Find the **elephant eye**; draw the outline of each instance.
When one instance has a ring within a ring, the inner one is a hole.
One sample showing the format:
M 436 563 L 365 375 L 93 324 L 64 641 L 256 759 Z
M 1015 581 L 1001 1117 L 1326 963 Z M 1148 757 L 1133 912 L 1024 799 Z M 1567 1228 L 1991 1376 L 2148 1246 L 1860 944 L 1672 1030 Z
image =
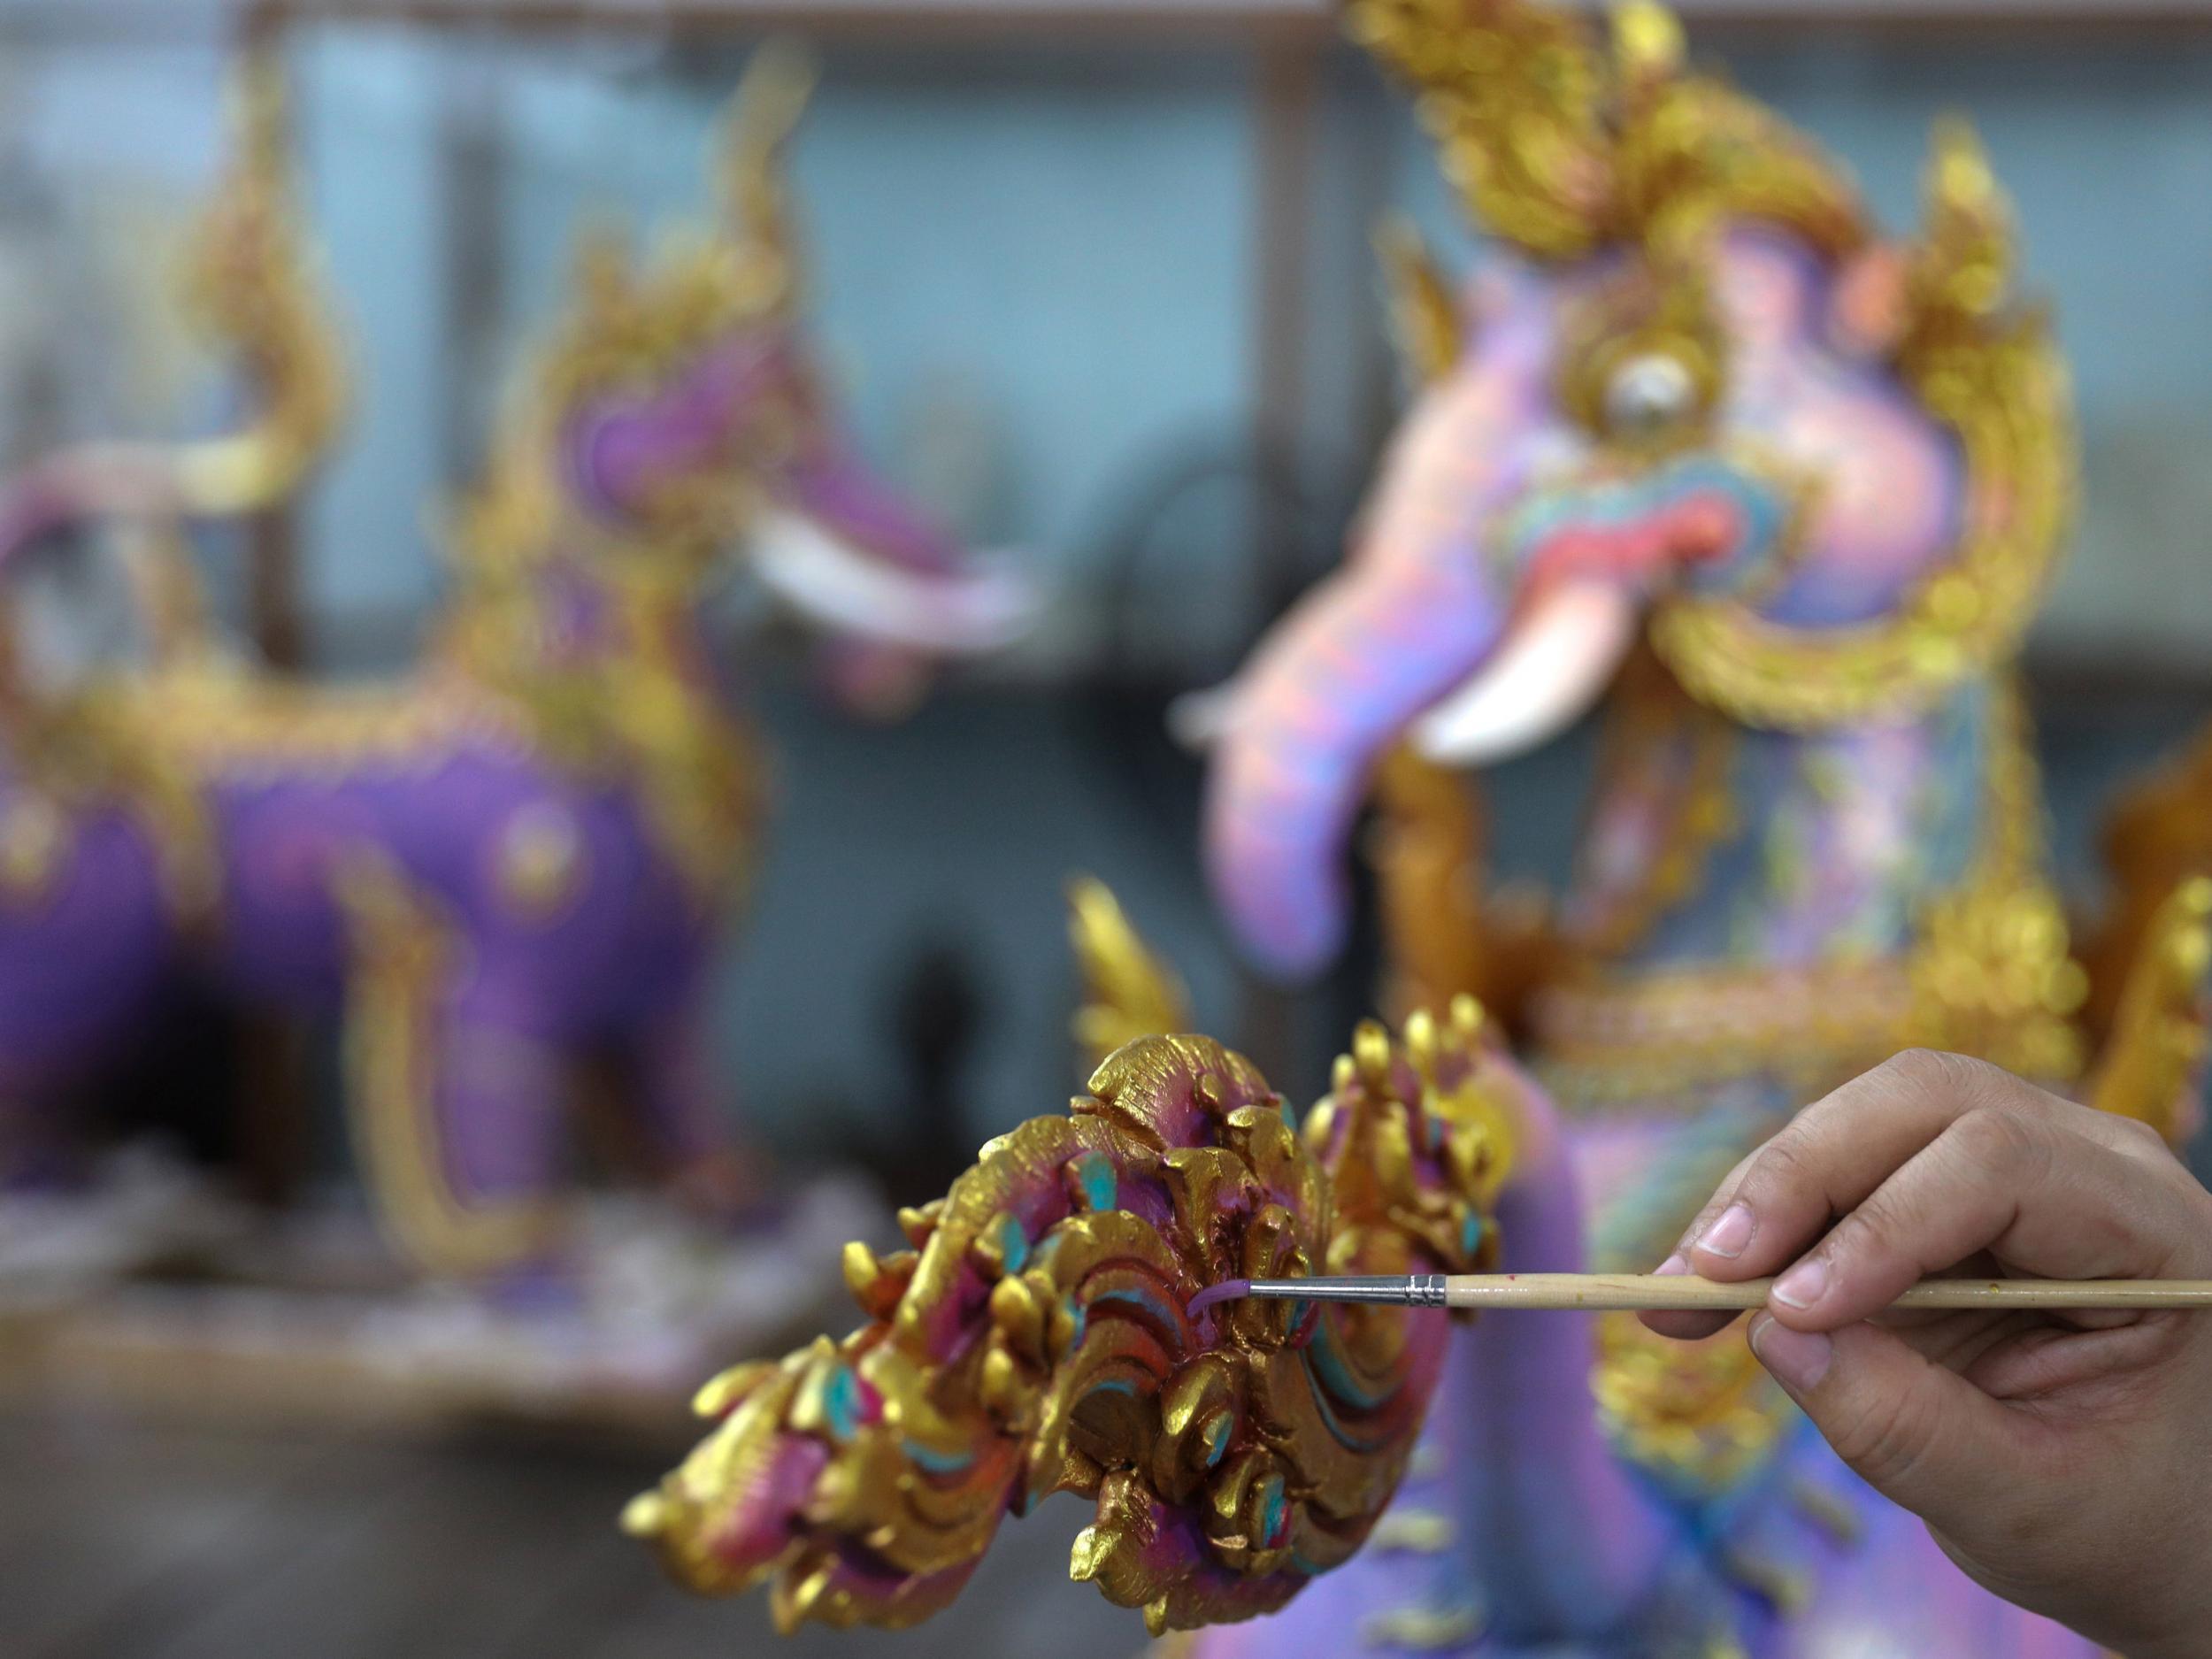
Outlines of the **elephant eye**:
M 1664 437 L 1698 413 L 1701 400 L 1696 375 L 1679 357 L 1666 351 L 1645 351 L 1627 357 L 1616 367 L 1605 384 L 1601 412 L 1608 435 L 1634 442 L 1644 442 Z

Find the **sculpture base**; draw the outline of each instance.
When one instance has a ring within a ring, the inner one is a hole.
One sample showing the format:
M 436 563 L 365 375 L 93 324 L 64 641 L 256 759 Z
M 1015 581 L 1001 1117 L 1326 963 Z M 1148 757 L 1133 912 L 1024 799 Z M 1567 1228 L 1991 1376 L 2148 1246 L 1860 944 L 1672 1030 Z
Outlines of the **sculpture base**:
M 672 1443 L 696 1432 L 687 1402 L 703 1380 L 742 1359 L 777 1353 L 849 1306 L 839 1264 L 842 1244 L 880 1229 L 885 1207 L 861 1184 L 836 1178 L 802 1187 L 771 1224 L 739 1235 L 713 1231 L 647 1200 L 603 1196 L 586 1203 L 571 1272 L 496 1292 L 413 1283 L 359 1210 L 334 1202 L 274 1220 L 224 1200 L 175 1171 L 142 1164 L 112 1175 L 86 1194 L 0 1199 L 0 1395 L 99 1400 L 156 1413 L 256 1423 L 290 1418 L 402 1431 L 502 1426 Z

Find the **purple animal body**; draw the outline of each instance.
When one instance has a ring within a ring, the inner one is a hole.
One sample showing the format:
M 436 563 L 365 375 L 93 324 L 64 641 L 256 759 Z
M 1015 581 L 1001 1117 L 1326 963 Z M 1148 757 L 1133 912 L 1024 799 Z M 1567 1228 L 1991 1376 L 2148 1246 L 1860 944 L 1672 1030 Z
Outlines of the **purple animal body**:
M 2079 983 L 2045 869 L 2038 787 L 2008 670 L 2063 535 L 2073 478 L 2063 370 L 2041 324 L 2010 304 L 2004 204 L 1970 138 L 1943 135 L 1925 234 L 1910 247 L 1877 242 L 1839 173 L 1756 105 L 1681 68 L 1672 21 L 1653 6 L 1625 8 L 1609 66 L 1574 20 L 1511 1 L 1352 0 L 1355 30 L 1409 80 L 1474 211 L 1513 248 L 1460 294 L 1401 244 L 1399 308 L 1425 388 L 1393 450 L 1348 565 L 1285 623 L 1233 688 L 1197 712 L 1217 741 L 1206 846 L 1220 902 L 1255 963 L 1293 978 L 1327 964 L 1344 938 L 1346 843 L 1369 791 L 1390 765 L 1480 765 L 1543 742 L 1601 705 L 1604 755 L 1576 863 L 1517 1030 L 1559 1119 L 1534 1123 L 1499 1217 L 1508 1268 L 1651 1271 L 1730 1166 L 1824 1087 L 1915 1044 L 1973 1051 L 2064 1087 L 2080 1076 Z M 1985 1595 L 1812 1437 L 1734 1333 L 1693 1349 L 1657 1343 L 1632 1318 L 1492 1318 L 1462 1337 L 1430 1417 L 1433 1449 L 1363 1554 L 1278 1616 L 1195 1641 L 1205 1659 L 1347 1654 L 2086 1655 L 2086 1643 Z M 1424 933 L 1483 923 L 1442 884 L 1401 913 L 1402 967 L 1425 1001 L 1465 988 L 1423 976 Z
M 758 830 L 761 777 L 749 731 L 717 676 L 703 613 L 726 548 L 749 534 L 767 584 L 832 629 L 835 686 L 853 701 L 879 707 L 910 695 L 932 657 L 988 649 L 1010 637 L 1022 601 L 1010 581 L 965 572 L 953 549 L 872 480 L 841 439 L 797 334 L 797 277 L 778 173 L 805 86 L 780 57 L 757 65 L 730 125 L 730 223 L 662 270 L 637 275 L 616 250 L 589 251 L 576 311 L 545 355 L 457 530 L 456 592 L 419 668 L 398 682 L 350 689 L 294 682 L 239 664 L 188 626 L 157 630 L 159 661 L 50 700 L 19 692 L 7 705 L 12 751 L 0 801 L 0 1156 L 18 1179 L 41 1174 L 67 1146 L 57 1109 L 186 974 L 250 1007 L 342 1016 L 348 1094 L 364 1161 L 396 1238 L 428 1270 L 469 1276 L 539 1266 L 559 1249 L 571 1078 L 585 1056 L 626 1061 L 639 1133 L 676 1187 L 709 1205 L 733 1203 L 748 1183 L 741 1155 L 718 1112 L 705 1027 L 707 979 Z M 201 516 L 245 504 L 268 433 L 224 456 L 103 450 L 42 467 L 0 505 L 8 553 L 84 517 Z M 157 616 L 189 604 L 173 566 L 149 574 Z M 265 376 L 280 390 L 303 365 L 280 349 Z

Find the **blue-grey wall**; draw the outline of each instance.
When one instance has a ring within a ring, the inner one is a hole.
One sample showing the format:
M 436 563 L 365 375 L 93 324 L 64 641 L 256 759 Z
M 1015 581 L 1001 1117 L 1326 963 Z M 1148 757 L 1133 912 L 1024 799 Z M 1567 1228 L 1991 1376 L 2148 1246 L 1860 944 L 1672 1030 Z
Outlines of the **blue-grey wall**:
M 795 163 L 815 264 L 820 337 L 845 386 L 852 424 L 890 472 L 943 498 L 976 539 L 1031 549 L 1072 595 L 1058 636 L 1094 644 L 1106 527 L 1140 485 L 1211 447 L 1233 450 L 1254 426 L 1258 157 L 1252 66 L 1241 56 L 1004 47 L 983 52 L 838 50 Z M 589 214 L 646 228 L 703 211 L 709 124 L 741 61 L 728 53 L 672 63 L 610 44 L 512 47 L 358 30 L 319 36 L 296 50 L 311 199 L 355 335 L 365 395 L 352 448 L 312 504 L 306 559 L 317 629 L 330 660 L 368 664 L 400 655 L 439 581 L 431 524 L 528 335 L 558 303 L 574 227 Z M 1145 790 L 1062 709 L 970 687 L 903 730 L 861 731 L 828 721 L 788 691 L 770 698 L 786 810 L 730 995 L 725 1046 L 738 1087 L 795 1144 L 824 1138 L 817 1102 L 893 1110 L 899 1084 L 884 1037 L 888 979 L 918 941 L 956 937 L 975 952 L 996 1021 L 962 1125 L 973 1138 L 1056 1102 L 1071 1076 L 1059 1035 L 1069 997 L 1056 888 L 1071 868 L 1099 868 L 1193 974 L 1204 1024 L 1228 1029 L 1240 998 L 1195 877 L 1188 821 L 1166 821 L 1178 783 Z M 1734 54 L 1739 76 L 1847 157 L 1893 225 L 1910 223 L 1930 119 L 1954 107 L 1975 115 L 2023 209 L 2034 285 L 2055 301 L 2078 365 L 2091 467 L 2084 546 L 2054 609 L 2046 645 L 2069 657 L 2200 669 L 2212 616 L 2212 42 L 1869 43 L 1822 35 L 1800 48 L 1767 43 Z M 1307 358 L 1316 469 L 1351 468 L 1373 425 L 1379 346 L 1362 218 L 1373 196 L 1395 196 L 1464 254 L 1455 209 L 1402 107 L 1348 54 L 1325 78 Z M 36 157 L 63 192 L 189 196 L 214 165 L 216 53 L 152 48 L 30 58 L 19 68 Z M 1189 625 L 1249 552 L 1249 525 L 1217 500 L 1192 510 L 1137 595 L 1168 623 Z M 440 157 L 458 134 L 499 180 L 494 223 L 453 224 Z M 1529 775 L 1505 809 L 1539 861 L 1571 810 L 1555 771 Z M 457 234 L 501 280 L 471 305 L 495 325 L 488 342 L 457 342 L 450 331 Z M 966 431 L 985 461 L 948 485 L 929 421 Z

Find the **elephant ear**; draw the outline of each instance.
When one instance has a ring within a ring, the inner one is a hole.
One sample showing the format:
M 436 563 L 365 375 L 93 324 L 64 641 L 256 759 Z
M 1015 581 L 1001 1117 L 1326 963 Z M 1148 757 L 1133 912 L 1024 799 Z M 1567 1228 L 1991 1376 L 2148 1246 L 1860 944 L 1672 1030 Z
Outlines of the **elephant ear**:
M 1417 389 L 1442 380 L 1462 358 L 1469 344 L 1468 331 L 1453 286 L 1417 228 L 1403 215 L 1393 215 L 1376 232 L 1376 248 L 1384 275 L 1392 333 L 1407 383 Z
M 885 1257 L 852 1246 L 846 1276 L 869 1322 L 841 1344 L 825 1339 L 779 1363 L 741 1367 L 707 1388 L 699 1403 L 720 1425 L 687 1462 L 625 1517 L 691 1587 L 725 1594 L 771 1584 L 778 1624 L 911 1625 L 949 1604 L 984 1556 L 1002 1521 L 1063 1490 L 1094 1500 L 1096 1516 L 1074 1545 L 1072 1571 L 1120 1605 L 1142 1608 L 1155 1634 L 1270 1613 L 1359 1548 L 1402 1479 L 1445 1356 L 1444 1315 L 1248 1301 L 1193 1320 L 1187 1310 L 1198 1292 L 1233 1278 L 1471 1271 L 1495 1259 L 1492 1209 L 1508 1163 L 1517 1084 L 1466 1002 L 1450 1021 L 1409 1020 L 1402 1041 L 1365 1026 L 1327 1099 L 1299 1130 L 1249 1064 L 1202 1037 L 1148 1038 L 1110 1057 L 1068 1116 L 1037 1120 L 992 1143 L 945 1199 L 901 1218 L 914 1248 Z

